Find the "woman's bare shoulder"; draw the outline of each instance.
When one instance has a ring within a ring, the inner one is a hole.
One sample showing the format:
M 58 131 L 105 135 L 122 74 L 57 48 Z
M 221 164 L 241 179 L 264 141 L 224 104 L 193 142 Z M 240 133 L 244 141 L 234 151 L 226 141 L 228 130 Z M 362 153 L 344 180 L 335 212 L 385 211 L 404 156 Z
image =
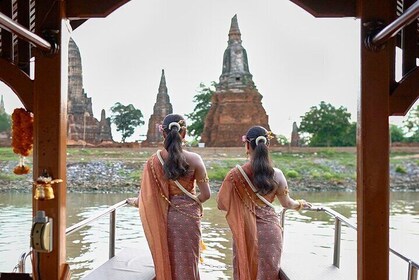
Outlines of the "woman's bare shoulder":
M 196 165 L 204 163 L 203 162 L 202 158 L 199 154 L 192 152 L 188 151 L 184 151 L 184 156 L 185 154 L 186 159 L 190 165 L 191 164 Z

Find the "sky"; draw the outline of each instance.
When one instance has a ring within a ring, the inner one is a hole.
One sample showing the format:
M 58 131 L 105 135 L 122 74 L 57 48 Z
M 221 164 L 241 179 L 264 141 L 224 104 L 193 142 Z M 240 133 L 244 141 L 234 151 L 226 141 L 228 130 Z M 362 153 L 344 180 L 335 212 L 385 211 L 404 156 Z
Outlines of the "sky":
M 209 85 L 212 80 L 218 82 L 221 74 L 223 54 L 226 49 L 231 18 L 236 14 L 242 35 L 243 47 L 247 50 L 250 72 L 259 91 L 263 95 L 262 103 L 269 117 L 270 128 L 273 132 L 290 138 L 293 121 L 299 124 L 306 111 L 324 101 L 336 107 L 344 106 L 352 114 L 352 121 L 356 121 L 356 112 L 360 86 L 360 35 L 359 20 L 352 18 L 330 19 L 317 19 L 290 1 L 266 0 L 175 0 L 132 0 L 104 19 L 90 19 L 71 34 L 80 50 L 82 59 L 84 89 L 92 99 L 94 116 L 100 120 L 100 112 L 103 108 L 109 117 L 111 106 L 118 102 L 126 105 L 132 104 L 143 112 L 145 124 L 128 141 L 144 139 L 148 125 L 148 121 L 155 103 L 162 69 L 164 69 L 169 94 L 174 112 L 185 115 L 192 112 L 195 105 L 192 100 L 201 82 Z M 20 100 L 0 81 L 0 95 L 4 96 L 6 112 L 11 113 L 15 107 L 21 107 Z M 391 117 L 390 121 L 400 125 L 403 118 Z M 121 135 L 113 129 L 114 140 L 120 141 Z

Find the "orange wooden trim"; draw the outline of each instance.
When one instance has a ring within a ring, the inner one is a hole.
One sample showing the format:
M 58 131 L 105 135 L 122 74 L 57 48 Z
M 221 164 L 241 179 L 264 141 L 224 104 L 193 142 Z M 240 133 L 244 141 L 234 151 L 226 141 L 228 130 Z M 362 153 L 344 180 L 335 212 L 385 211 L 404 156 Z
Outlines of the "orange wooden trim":
M 311 14 L 315 17 L 356 17 L 356 0 L 291 0 L 291 1 L 305 10 Z
M 66 8 L 67 16 L 70 20 L 73 19 L 82 19 L 100 17 L 106 17 L 114 11 L 125 4 L 131 0 L 109 0 L 105 1 L 101 0 L 88 0 L 90 1 L 82 0 L 67 0 L 66 3 Z
M 65 262 L 63 269 L 63 273 L 60 279 L 61 280 L 70 280 L 71 274 L 70 267 L 67 262 L 66 264 Z
M 419 96 L 419 68 L 417 67 L 411 71 L 399 82 L 397 87 L 392 91 L 390 98 L 390 112 L 389 112 L 391 116 L 402 116 L 406 115 L 410 108 L 415 103 Z
M 0 80 L 9 86 L 16 94 L 24 106 L 27 110 L 33 112 L 33 82 L 27 74 L 22 71 L 15 65 L 5 60 L 0 58 Z

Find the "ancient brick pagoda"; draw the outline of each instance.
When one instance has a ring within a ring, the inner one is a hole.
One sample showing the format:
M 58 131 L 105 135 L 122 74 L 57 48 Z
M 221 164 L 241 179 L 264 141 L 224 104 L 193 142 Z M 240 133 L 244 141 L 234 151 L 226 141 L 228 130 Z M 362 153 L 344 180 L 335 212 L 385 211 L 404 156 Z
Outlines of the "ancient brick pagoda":
M 260 125 L 269 130 L 268 117 L 261 103 L 262 96 L 258 91 L 252 79 L 252 75 L 249 71 L 248 59 L 246 50 L 242 46 L 241 34 L 238 26 L 237 15 L 232 18 L 229 34 L 228 46 L 224 53 L 222 73 L 211 101 L 211 107 L 205 121 L 204 130 L 201 136 L 201 142 L 210 147 L 227 147 L 242 146 L 241 136 L 245 134 L 250 127 L 254 125 Z M 278 143 L 273 139 L 272 144 Z
M 68 121 L 67 140 L 68 144 L 76 144 L 85 143 L 96 145 L 100 143 L 113 141 L 111 131 L 110 120 L 106 118 L 105 110 L 102 110 L 100 121 L 93 117 L 92 102 L 91 97 L 88 97 L 83 87 L 82 65 L 80 52 L 74 40 L 70 39 L 69 45 L 68 64 L 68 108 L 67 106 Z
M 156 146 L 162 143 L 163 139 L 162 134 L 159 130 L 159 125 L 162 124 L 164 117 L 169 114 L 173 113 L 172 105 L 170 102 L 170 98 L 168 94 L 168 88 L 167 90 L 165 75 L 164 70 L 162 70 L 161 78 L 157 96 L 155 104 L 153 108 L 153 114 L 149 117 L 147 136 L 146 140 L 142 142 L 142 146 Z

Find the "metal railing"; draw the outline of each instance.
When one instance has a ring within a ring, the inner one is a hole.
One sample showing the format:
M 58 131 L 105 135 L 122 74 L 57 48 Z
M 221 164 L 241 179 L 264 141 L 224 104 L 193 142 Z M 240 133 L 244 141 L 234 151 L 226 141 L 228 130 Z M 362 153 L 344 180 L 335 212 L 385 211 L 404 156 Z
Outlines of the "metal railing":
M 126 199 L 111 206 L 95 215 L 88 218 L 80 222 L 73 225 L 66 229 L 66 237 L 74 233 L 95 221 L 99 219 L 108 214 L 109 214 L 109 259 L 115 256 L 115 251 L 116 229 L 116 211 L 117 209 L 127 205 Z M 20 258 L 18 263 L 15 268 L 20 273 L 25 273 L 25 266 L 26 258 L 31 255 L 31 251 L 22 254 Z
M 308 209 L 304 209 L 305 211 L 309 211 L 324 212 L 333 217 L 335 221 L 334 236 L 333 264 L 335 267 L 340 268 L 340 253 L 341 243 L 342 223 L 356 231 L 357 229 L 356 225 L 352 223 L 349 219 L 337 212 L 328 207 L 313 207 Z M 408 280 L 418 280 L 419 264 L 408 258 L 404 256 L 400 253 L 390 248 L 390 252 L 396 256 L 408 263 Z M 285 217 L 286 209 L 283 209 L 281 213 L 280 222 L 283 229 L 285 224 Z

